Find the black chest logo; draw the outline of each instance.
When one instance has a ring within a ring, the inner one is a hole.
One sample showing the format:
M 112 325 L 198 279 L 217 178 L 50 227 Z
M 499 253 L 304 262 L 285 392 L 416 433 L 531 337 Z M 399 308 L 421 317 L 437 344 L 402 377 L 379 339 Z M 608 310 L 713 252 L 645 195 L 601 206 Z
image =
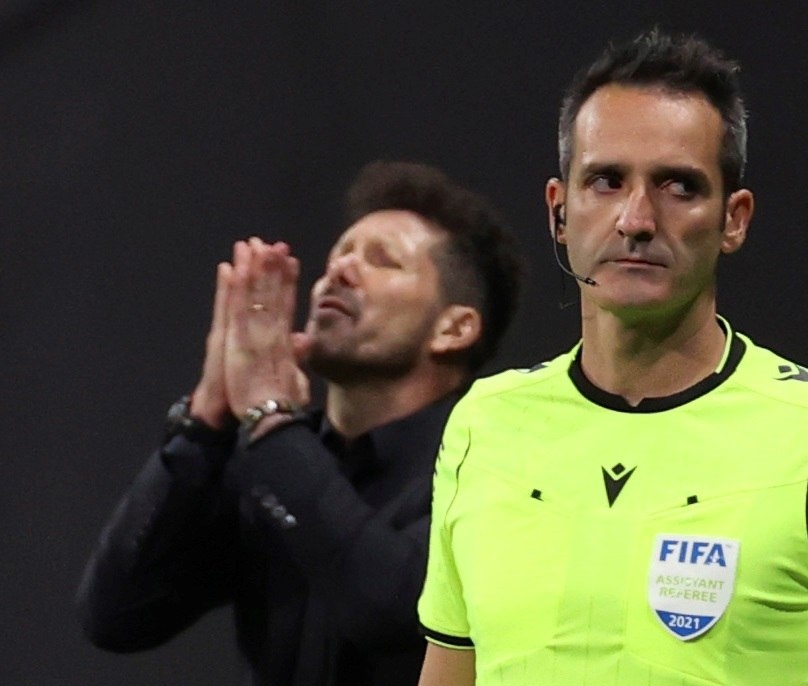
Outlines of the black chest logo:
M 609 469 L 602 467 L 603 477 L 609 506 L 611 507 L 634 472 L 636 467 L 626 471 L 626 469 L 620 462 Z

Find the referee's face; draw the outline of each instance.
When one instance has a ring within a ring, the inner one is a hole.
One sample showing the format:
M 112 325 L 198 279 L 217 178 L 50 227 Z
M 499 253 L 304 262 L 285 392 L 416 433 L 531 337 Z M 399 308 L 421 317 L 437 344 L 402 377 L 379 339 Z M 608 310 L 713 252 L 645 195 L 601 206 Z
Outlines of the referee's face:
M 572 159 L 567 183 L 552 179 L 547 186 L 547 204 L 564 206 L 565 222 L 558 230 L 558 240 L 566 246 L 573 271 L 596 280 L 598 286 L 582 286 L 583 300 L 621 315 L 642 315 L 650 311 L 682 311 L 697 302 L 711 303 L 714 299 L 714 275 L 719 254 L 737 251 L 743 242 L 752 207 L 751 192 L 743 190 L 724 198 L 719 158 L 724 125 L 719 112 L 701 94 L 675 93 L 652 87 L 637 88 L 610 84 L 596 91 L 582 106 L 575 122 Z

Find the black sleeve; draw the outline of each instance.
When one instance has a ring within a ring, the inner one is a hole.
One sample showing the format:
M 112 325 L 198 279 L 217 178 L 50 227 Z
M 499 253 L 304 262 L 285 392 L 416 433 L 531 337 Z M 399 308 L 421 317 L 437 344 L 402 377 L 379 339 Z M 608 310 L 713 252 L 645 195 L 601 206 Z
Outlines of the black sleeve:
M 103 649 L 126 652 L 150 648 L 166 641 L 213 607 L 227 601 L 230 590 L 234 561 L 235 521 L 222 498 L 221 473 L 232 448 L 198 446 L 178 436 L 150 458 L 109 520 L 87 565 L 77 593 L 77 601 L 83 629 L 92 642 Z
M 425 573 L 431 487 L 431 470 L 411 476 L 400 491 L 381 509 L 375 509 L 363 501 L 352 484 L 340 471 L 336 460 L 311 428 L 299 423 L 293 423 L 272 432 L 245 449 L 239 450 L 228 468 L 228 479 L 251 504 L 255 520 L 276 532 L 316 593 L 326 602 L 330 616 L 338 633 L 355 644 L 367 648 L 404 648 L 420 645 L 416 606 Z

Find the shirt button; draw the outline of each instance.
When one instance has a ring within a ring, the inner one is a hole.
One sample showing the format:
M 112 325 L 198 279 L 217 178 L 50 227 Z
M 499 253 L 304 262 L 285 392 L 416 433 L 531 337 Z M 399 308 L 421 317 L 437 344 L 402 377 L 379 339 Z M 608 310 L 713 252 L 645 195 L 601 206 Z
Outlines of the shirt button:
M 268 493 L 262 496 L 261 496 L 259 501 L 262 507 L 266 509 L 272 509 L 278 506 L 278 500 L 276 496 L 272 493 Z
M 277 504 L 268 508 L 272 516 L 277 519 L 281 519 L 288 514 L 287 510 L 283 505 Z
M 291 514 L 287 513 L 280 521 L 281 528 L 285 529 L 289 529 L 294 527 L 297 525 L 297 521 L 295 517 Z

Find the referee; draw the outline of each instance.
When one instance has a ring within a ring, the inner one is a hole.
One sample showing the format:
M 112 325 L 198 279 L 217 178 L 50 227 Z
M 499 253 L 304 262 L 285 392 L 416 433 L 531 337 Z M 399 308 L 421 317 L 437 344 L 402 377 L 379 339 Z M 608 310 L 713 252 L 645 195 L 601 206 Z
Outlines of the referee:
M 764 683 L 795 686 L 808 683 L 808 536 L 806 529 L 806 487 L 808 480 L 808 370 L 756 345 L 716 312 L 716 272 L 719 259 L 742 248 L 753 211 L 753 194 L 741 185 L 746 153 L 746 116 L 737 81 L 737 65 L 697 37 L 667 36 L 656 30 L 609 49 L 571 84 L 561 107 L 559 134 L 561 178 L 548 181 L 546 195 L 553 239 L 566 248 L 570 273 L 580 285 L 582 339 L 572 350 L 530 370 L 512 370 L 476 383 L 448 420 L 436 473 L 428 571 L 418 613 L 429 644 L 419 686 L 758 686 Z

